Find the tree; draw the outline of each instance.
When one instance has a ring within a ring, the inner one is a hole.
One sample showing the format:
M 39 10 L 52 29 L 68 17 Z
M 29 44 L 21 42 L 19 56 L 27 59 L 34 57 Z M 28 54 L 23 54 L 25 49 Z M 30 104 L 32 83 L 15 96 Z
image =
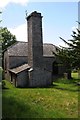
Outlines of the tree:
M 16 38 L 15 35 L 12 35 L 9 30 L 5 27 L 3 28 L 1 28 L 0 31 L 1 36 L 2 40 L 1 38 L 2 45 L 2 49 L 3 51 L 8 47 L 12 45 L 12 44 L 16 42 Z
M 77 32 L 74 32 L 73 30 L 73 36 L 72 34 L 73 40 L 69 40 L 71 41 L 73 46 L 72 47 L 73 52 L 74 54 L 73 53 L 74 59 L 73 66 L 77 68 L 78 69 L 80 69 L 80 30 L 78 29 L 77 28 Z
M 74 32 L 73 30 L 73 36 L 72 34 L 73 40 L 71 40 L 73 45 L 75 45 L 71 48 L 73 49 L 73 54 L 74 58 L 73 67 L 77 69 L 78 71 L 78 76 L 80 79 L 80 30 L 78 29 L 77 28 L 77 32 Z M 79 23 L 80 25 L 80 22 Z
M 55 53 L 55 55 L 60 62 L 59 66 L 63 66 L 64 68 L 64 73 L 68 73 L 67 76 L 68 79 L 72 79 L 71 76 L 72 62 L 73 57 L 72 57 L 71 53 L 72 51 L 65 47 L 60 46 L 60 49 L 59 47 L 56 53 L 53 52 L 54 55 Z M 63 40 L 65 40 L 61 38 L 61 37 L 59 38 Z
M 68 42 L 62 38 L 60 36 L 60 39 L 64 41 L 68 46 L 69 47 L 62 47 L 61 45 L 61 48 L 58 53 L 58 56 L 63 62 L 66 67 L 66 70 L 68 74 L 68 78 L 70 79 L 71 77 L 71 73 L 70 73 L 73 68 L 75 68 L 79 70 L 80 72 L 80 31 L 78 28 L 76 32 L 74 31 L 73 30 L 73 35 L 71 35 L 73 39 L 69 40 L 68 41 Z
M 4 50 L 11 45 L 16 42 L 16 38 L 14 34 L 13 36 L 8 29 L 7 28 L 7 27 L 2 28 L 4 27 L 0 27 L 0 51 L 1 49 Z M 0 12 L 0 16 L 2 14 L 1 10 Z M 2 22 L 1 18 L 0 20 L 0 24 Z

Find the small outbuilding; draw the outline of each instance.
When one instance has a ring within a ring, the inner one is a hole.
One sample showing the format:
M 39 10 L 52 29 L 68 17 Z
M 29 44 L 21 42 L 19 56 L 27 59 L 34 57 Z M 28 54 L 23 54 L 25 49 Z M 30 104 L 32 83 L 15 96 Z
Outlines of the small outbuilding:
M 18 67 L 11 69 L 9 69 L 10 76 L 11 76 L 10 80 L 15 86 L 16 87 L 28 87 L 29 85 L 29 80 L 28 71 L 30 68 L 31 67 L 27 64 L 23 64 L 25 65 L 22 65 Z

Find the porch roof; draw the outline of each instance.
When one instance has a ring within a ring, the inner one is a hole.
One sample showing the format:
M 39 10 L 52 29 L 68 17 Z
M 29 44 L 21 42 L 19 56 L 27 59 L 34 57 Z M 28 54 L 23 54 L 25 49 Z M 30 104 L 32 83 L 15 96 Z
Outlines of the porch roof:
M 24 64 L 20 66 L 12 69 L 9 69 L 9 71 L 15 74 L 17 74 L 23 71 L 31 68 L 28 64 Z

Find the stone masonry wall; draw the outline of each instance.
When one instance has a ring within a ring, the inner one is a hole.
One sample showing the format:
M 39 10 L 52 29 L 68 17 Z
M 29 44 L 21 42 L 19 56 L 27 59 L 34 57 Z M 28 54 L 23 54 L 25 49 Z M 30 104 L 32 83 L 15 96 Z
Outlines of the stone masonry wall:
M 23 64 L 28 63 L 28 62 L 27 58 L 28 60 L 27 56 L 9 56 L 9 67 L 10 69 L 13 68 L 17 67 Z
M 32 13 L 30 16 L 29 15 L 27 19 L 28 23 L 28 64 L 34 68 L 37 67 L 41 68 L 40 67 L 42 68 L 43 66 L 43 48 L 42 33 L 42 18 L 41 13 L 37 13 L 36 12 Z

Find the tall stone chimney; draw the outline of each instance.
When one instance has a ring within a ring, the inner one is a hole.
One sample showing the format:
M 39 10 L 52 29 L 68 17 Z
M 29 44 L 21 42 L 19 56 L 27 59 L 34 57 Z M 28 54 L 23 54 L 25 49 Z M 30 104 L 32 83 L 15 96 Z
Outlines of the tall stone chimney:
M 43 45 L 42 30 L 42 18 L 41 13 L 38 13 L 35 11 L 31 13 L 27 18 L 28 34 L 28 64 L 31 68 L 32 69 L 28 70 L 29 82 L 29 86 L 32 87 L 39 87 L 46 86 L 50 84 L 51 84 L 51 79 L 50 81 L 51 73 L 45 70 L 43 66 L 44 62 L 43 61 Z
M 28 32 L 28 65 L 32 67 L 33 69 L 37 67 L 40 68 L 44 67 L 43 66 L 43 45 L 42 30 L 42 18 L 41 13 L 37 13 L 35 10 L 34 12 L 30 14 L 27 18 Z

